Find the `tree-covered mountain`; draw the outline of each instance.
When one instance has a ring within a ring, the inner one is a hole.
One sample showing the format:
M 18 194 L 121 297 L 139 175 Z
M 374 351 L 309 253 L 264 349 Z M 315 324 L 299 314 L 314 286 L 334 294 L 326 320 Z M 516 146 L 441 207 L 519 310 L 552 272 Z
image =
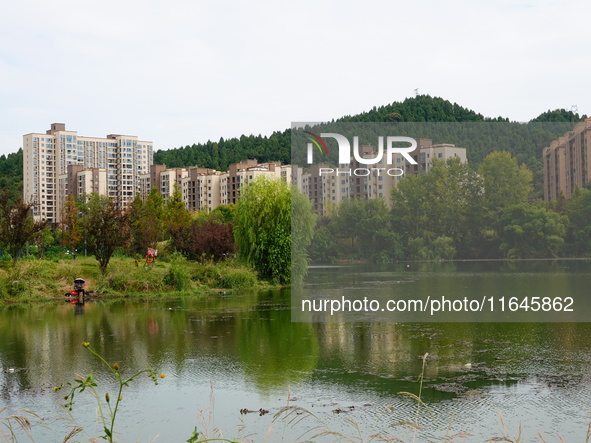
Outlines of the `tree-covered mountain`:
M 394 102 L 388 105 L 372 108 L 372 110 L 352 116 L 345 116 L 337 120 L 337 122 L 385 122 L 390 121 L 423 122 L 452 122 L 485 121 L 498 121 L 509 122 L 508 118 L 498 117 L 493 119 L 484 117 L 480 114 L 444 99 L 439 97 L 432 97 L 428 95 L 418 95 L 412 98 L 408 98 L 401 102 Z
M 579 116 L 579 114 L 571 111 L 567 111 L 564 109 L 557 109 L 553 111 L 549 110 L 541 114 L 530 122 L 578 122 L 583 120 L 588 117 L 585 115 Z
M 22 196 L 23 190 L 23 152 L 21 147 L 18 152 L 0 156 L 0 190 L 8 195 L 9 203 L 15 203 L 18 196 Z
M 226 170 L 229 164 L 248 158 L 256 158 L 259 162 L 274 161 L 278 160 L 284 163 L 291 163 L 291 129 L 280 132 L 275 132 L 269 137 L 258 135 L 243 136 L 226 140 L 222 138 L 217 142 L 211 141 L 168 150 L 158 150 L 154 156 L 154 164 L 165 164 L 170 167 L 177 167 L 195 165 L 221 170 Z M 406 99 L 402 102 L 396 102 L 352 116 L 345 116 L 336 120 L 336 122 L 386 122 L 390 121 L 419 122 L 510 121 L 502 116 L 494 119 L 484 117 L 480 114 L 438 97 L 431 97 L 427 95 L 420 95 L 415 97 Z
M 154 153 L 154 164 L 164 164 L 169 167 L 199 166 L 223 171 L 228 169 L 229 164 L 238 162 L 242 160 L 256 158 L 259 162 L 280 161 L 285 164 L 290 162 L 291 131 L 287 129 L 282 132 L 275 132 L 270 136 L 253 135 L 247 136 L 243 135 L 239 138 L 233 138 L 226 140 L 222 138 L 217 142 L 209 141 L 205 143 L 195 144 L 168 150 L 159 150 Z
M 509 119 L 502 117 L 490 118 L 442 98 L 425 95 L 419 95 L 400 102 L 395 102 L 352 116 L 344 116 L 331 123 L 366 122 L 423 122 L 427 123 L 446 122 L 501 122 L 510 125 L 496 131 L 490 130 L 483 131 L 476 145 L 466 144 L 466 139 L 445 129 L 431 128 L 432 133 L 425 135 L 407 134 L 416 137 L 425 136 L 433 139 L 435 143 L 451 143 L 466 147 L 470 166 L 476 169 L 487 154 L 495 150 L 506 150 L 512 153 L 520 163 L 525 163 L 534 173 L 534 182 L 537 189 L 541 188 L 542 166 L 541 150 L 543 145 L 572 128 L 572 123 L 583 120 L 586 116 L 561 109 L 542 113 L 530 122 L 554 122 L 563 124 L 548 130 L 537 131 L 532 137 L 524 135 L 523 125 L 518 123 L 509 123 Z M 229 164 L 250 158 L 255 158 L 260 162 L 272 161 L 291 162 L 291 129 L 273 132 L 270 136 L 254 135 L 243 135 L 239 138 L 223 139 L 216 142 L 197 143 L 167 150 L 157 150 L 154 155 L 154 164 L 164 164 L 170 167 L 200 166 L 220 170 L 227 170 Z M 0 187 L 15 196 L 22 195 L 22 149 L 15 153 L 0 157 Z
M 504 150 L 515 156 L 520 163 L 525 163 L 534 173 L 534 184 L 539 196 L 542 184 L 542 150 L 552 140 L 572 129 L 572 122 L 582 121 L 586 117 L 563 109 L 546 112 L 531 120 L 530 123 L 555 123 L 547 126 L 537 125 L 528 126 L 521 123 L 513 122 L 502 116 L 490 118 L 442 98 L 425 95 L 419 95 L 400 102 L 395 102 L 352 116 L 345 116 L 316 127 L 318 131 L 329 128 L 335 123 L 380 122 L 396 122 L 401 123 L 424 122 L 423 131 L 405 134 L 414 137 L 432 138 L 435 143 L 453 143 L 457 146 L 466 147 L 469 164 L 475 169 L 490 152 Z M 173 167 L 196 165 L 225 171 L 229 164 L 248 158 L 255 158 L 261 162 L 278 160 L 284 163 L 291 163 L 291 129 L 275 133 L 268 137 L 250 135 L 214 142 L 201 143 L 174 149 L 156 151 L 153 162 Z M 437 124 L 443 122 L 447 123 L 460 122 L 489 123 L 475 134 L 454 133 L 453 126 Z M 491 123 L 503 123 L 498 126 Z

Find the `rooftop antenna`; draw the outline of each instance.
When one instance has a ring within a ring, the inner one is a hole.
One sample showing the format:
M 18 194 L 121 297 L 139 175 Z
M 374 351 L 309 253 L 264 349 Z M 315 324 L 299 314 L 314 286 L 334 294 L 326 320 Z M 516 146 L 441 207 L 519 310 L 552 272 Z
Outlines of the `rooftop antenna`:
M 571 108 L 571 112 L 576 113 L 574 114 L 578 113 L 578 106 L 576 105 L 572 105 Z
M 418 97 L 418 88 L 414 89 L 415 98 L 417 95 Z

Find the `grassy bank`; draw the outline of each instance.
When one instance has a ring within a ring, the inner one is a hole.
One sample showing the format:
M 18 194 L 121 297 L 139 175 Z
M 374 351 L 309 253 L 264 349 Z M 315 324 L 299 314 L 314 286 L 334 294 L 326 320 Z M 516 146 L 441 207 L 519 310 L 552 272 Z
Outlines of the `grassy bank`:
M 86 289 L 102 297 L 130 296 L 155 297 L 166 295 L 191 295 L 204 294 L 214 291 L 234 291 L 266 286 L 264 282 L 259 281 L 255 272 L 240 262 L 230 259 L 219 263 L 186 261 L 182 256 L 174 255 L 166 261 L 158 260 L 149 266 L 145 262 L 126 257 L 116 257 L 111 260 L 108 271 L 104 276 L 100 272 L 94 257 L 80 257 L 76 259 L 49 260 L 37 259 L 29 259 L 21 260 L 14 265 L 10 262 L 3 262 L 0 268 L 0 300 L 5 301 L 49 300 L 62 297 L 72 289 L 74 278 L 83 278 L 86 282 Z

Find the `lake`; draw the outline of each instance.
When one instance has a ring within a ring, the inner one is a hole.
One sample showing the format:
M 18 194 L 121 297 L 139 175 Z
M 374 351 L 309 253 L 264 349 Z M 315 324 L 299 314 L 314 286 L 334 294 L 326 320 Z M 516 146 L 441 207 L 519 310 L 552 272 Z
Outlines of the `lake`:
M 539 430 L 551 442 L 558 432 L 566 441 L 584 441 L 591 418 L 591 325 L 586 321 L 591 280 L 591 264 L 586 261 L 537 261 L 533 262 L 468 262 L 310 269 L 305 288 L 308 294 L 341 294 L 346 291 L 361 295 L 405 294 L 409 297 L 524 295 L 530 297 L 574 297 L 577 321 L 541 321 L 530 312 L 530 322 L 497 316 L 473 318 L 453 323 L 437 319 L 433 322 L 359 318 L 355 321 L 291 322 L 290 290 L 228 295 L 222 294 L 203 299 L 186 297 L 146 302 L 124 299 L 87 303 L 81 306 L 64 303 L 3 306 L 0 310 L 0 405 L 8 408 L 0 414 L 0 429 L 6 433 L 7 414 L 30 410 L 35 442 L 61 442 L 75 424 L 84 428 L 72 441 L 82 441 L 102 434 L 96 415 L 96 401 L 88 391 L 78 395 L 71 415 L 63 407 L 64 391 L 54 392 L 53 387 L 74 380 L 76 374 L 95 374 L 102 399 L 106 391 L 115 396 L 115 386 L 104 367 L 80 344 L 86 340 L 111 363 L 118 363 L 124 376 L 148 367 L 167 374 L 156 386 L 148 377 L 140 377 L 126 388 L 116 426 L 118 442 L 185 442 L 197 426 L 201 436 L 215 436 L 218 428 L 224 437 L 260 441 L 333 441 L 337 432 L 361 442 L 377 432 L 412 442 L 415 430 L 400 423 L 412 420 L 420 425 L 415 441 L 443 440 L 448 435 L 471 433 L 455 440 L 482 441 L 490 437 L 517 436 L 521 425 L 526 442 L 535 440 Z M 403 392 L 420 395 L 423 403 L 418 409 L 417 399 Z

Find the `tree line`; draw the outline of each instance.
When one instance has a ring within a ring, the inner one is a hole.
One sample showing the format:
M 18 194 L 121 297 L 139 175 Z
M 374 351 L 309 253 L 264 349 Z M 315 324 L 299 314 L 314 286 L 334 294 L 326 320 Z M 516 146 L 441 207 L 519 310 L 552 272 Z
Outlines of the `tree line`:
M 506 150 L 516 157 L 520 163 L 525 163 L 534 175 L 534 187 L 540 196 L 542 177 L 542 165 L 541 150 L 547 143 L 571 129 L 574 122 L 583 120 L 587 116 L 562 109 L 544 112 L 529 123 L 553 123 L 534 130 L 523 124 L 512 122 L 503 117 L 490 118 L 439 97 L 432 97 L 428 95 L 417 96 L 372 109 L 353 116 L 345 116 L 319 127 L 319 129 L 335 124 L 366 122 L 408 123 L 419 122 L 424 124 L 414 128 L 406 126 L 406 136 L 432 138 L 435 143 L 453 143 L 457 146 L 467 147 L 468 162 L 476 168 L 486 155 L 496 150 Z M 154 154 L 154 163 L 175 167 L 199 166 L 224 171 L 231 164 L 253 157 L 261 162 L 280 161 L 285 164 L 292 163 L 292 129 L 286 129 L 267 136 L 257 135 L 243 135 L 239 137 L 193 144 L 166 150 L 157 150 Z M 0 188 L 9 192 L 12 204 L 23 191 L 23 154 L 21 149 L 16 153 L 0 156 Z M 504 123 L 500 125 L 492 125 L 493 129 L 478 127 L 468 134 L 453 130 L 452 126 L 436 123 L 449 123 L 469 122 L 478 123 Z
M 326 216 L 319 218 L 310 250 L 312 261 L 327 262 L 348 258 L 385 262 L 407 259 L 416 260 L 545 258 L 567 256 L 587 257 L 591 255 L 591 190 L 579 188 L 568 201 L 562 196 L 558 201 L 546 203 L 531 199 L 533 173 L 508 152 L 499 151 L 488 154 L 476 172 L 457 158 L 451 158 L 446 161 L 434 160 L 432 169 L 427 173 L 404 177 L 392 191 L 392 209 L 388 208 L 383 199 L 365 200 L 346 200 L 330 208 Z
M 138 195 L 128 209 L 121 209 L 107 197 L 94 194 L 78 198 L 70 195 L 65 202 L 60 224 L 55 227 L 33 220 L 31 205 L 20 198 L 13 204 L 6 194 L 0 197 L 0 243 L 4 258 L 11 257 L 15 264 L 21 256 L 34 253 L 41 257 L 58 249 L 81 253 L 82 249 L 95 256 L 102 273 L 107 272 L 110 259 L 117 250 L 141 261 L 150 248 L 177 252 L 194 261 L 217 261 L 236 256 L 257 271 L 262 278 L 282 284 L 290 282 L 293 270 L 297 276 L 303 275 L 310 259 L 316 262 L 331 262 L 343 259 L 355 259 L 379 262 L 392 262 L 398 260 L 445 260 L 461 258 L 538 258 L 591 255 L 591 189 L 577 189 L 568 201 L 562 195 L 556 202 L 531 200 L 533 173 L 508 152 L 498 151 L 488 155 L 476 171 L 456 157 L 444 161 L 435 159 L 428 173 L 404 176 L 392 191 L 392 208 L 388 207 L 383 199 L 349 200 L 330 206 L 326 216 L 315 217 L 309 199 L 286 182 L 261 177 L 245 187 L 236 205 L 221 205 L 210 213 L 188 211 L 182 201 L 178 187 L 166 202 L 155 187 L 144 201 Z
M 309 200 L 289 184 L 283 181 L 260 177 L 243 188 L 238 204 L 222 205 L 210 212 L 189 212 L 183 203 L 178 186 L 166 202 L 157 189 L 153 187 L 144 202 L 138 194 L 128 209 L 120 208 L 106 196 L 95 194 L 79 197 L 67 196 L 59 225 L 51 228 L 46 222 L 34 220 L 31 210 L 33 204 L 24 202 L 20 197 L 13 204 L 6 193 L 0 197 L 0 258 L 5 260 L 10 257 L 15 265 L 21 257 L 34 253 L 40 258 L 65 251 L 74 257 L 83 251 L 95 256 L 102 274 L 107 273 L 110 260 L 117 250 L 140 261 L 147 257 L 150 249 L 158 249 L 163 253 L 178 252 L 189 260 L 202 262 L 226 260 L 235 256 L 250 266 L 265 280 L 281 284 L 290 283 L 292 264 L 301 270 L 307 267 L 307 247 L 312 237 L 315 220 Z M 300 218 L 301 226 L 297 231 L 298 245 L 292 248 L 292 207 L 299 207 L 305 216 Z

